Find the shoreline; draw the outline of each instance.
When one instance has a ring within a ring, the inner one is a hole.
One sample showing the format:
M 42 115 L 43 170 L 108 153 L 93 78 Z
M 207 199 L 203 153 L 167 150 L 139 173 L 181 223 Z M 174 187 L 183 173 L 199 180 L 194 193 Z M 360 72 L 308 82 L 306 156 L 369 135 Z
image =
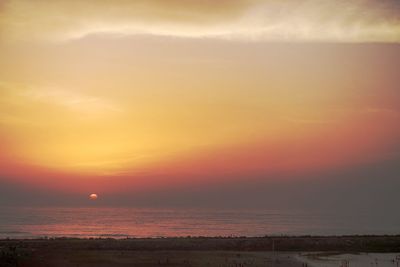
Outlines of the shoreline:
M 60 249 L 64 248 L 113 249 L 144 250 L 154 251 L 155 250 L 197 250 L 204 251 L 208 250 L 265 251 L 331 251 L 358 252 L 400 252 L 400 235 L 354 235 L 332 236 L 307 236 L 276 236 L 254 237 L 162 237 L 136 238 L 124 238 L 118 239 L 109 237 L 89 238 L 59 237 L 54 237 L 30 239 L 0 239 L 0 247 L 12 245 L 25 247 L 40 248 L 50 244 Z
M 77 238 L 17 239 L 0 239 L 0 267 L 39 267 L 43 266 L 52 267 L 95 267 L 136 266 L 151 267 L 158 266 L 195 267 L 199 266 L 220 267 L 239 267 L 278 266 L 283 267 L 318 266 L 341 266 L 336 264 L 339 260 L 359 261 L 365 263 L 379 258 L 381 267 L 394 262 L 400 254 L 400 235 L 391 236 L 332 236 L 322 237 L 318 236 L 242 237 L 190 237 L 168 238 L 132 238 L 124 239 L 102 238 L 83 239 Z M 334 265 L 319 265 L 328 261 Z M 355 263 L 350 266 L 359 266 Z

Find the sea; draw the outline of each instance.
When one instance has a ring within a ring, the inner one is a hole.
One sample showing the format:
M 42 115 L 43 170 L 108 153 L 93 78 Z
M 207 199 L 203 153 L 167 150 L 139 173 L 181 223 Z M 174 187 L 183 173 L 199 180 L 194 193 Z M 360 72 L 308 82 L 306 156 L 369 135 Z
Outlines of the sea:
M 246 236 L 250 237 L 273 236 L 292 236 L 315 235 L 325 236 L 334 235 L 385 235 L 400 234 L 400 216 L 393 216 L 393 218 L 384 218 L 380 215 L 372 213 L 341 213 L 292 211 L 250 210 L 169 209 L 118 208 L 112 207 L 77 207 L 69 208 L 63 207 L 33 208 L 0 207 L 0 239 L 10 238 L 15 239 L 46 238 L 68 237 L 73 238 L 110 238 L 179 237 L 196 237 L 200 236 L 213 237 L 235 237 Z

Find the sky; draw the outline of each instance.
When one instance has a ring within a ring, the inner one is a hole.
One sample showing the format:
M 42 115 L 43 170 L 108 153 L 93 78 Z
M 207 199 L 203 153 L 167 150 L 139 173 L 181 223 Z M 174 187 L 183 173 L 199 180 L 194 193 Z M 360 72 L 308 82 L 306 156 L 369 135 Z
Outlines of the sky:
M 398 199 L 400 151 L 400 2 L 393 0 L 373 1 L 273 0 L 149 0 L 127 1 L 0 0 L 0 205 L 87 205 L 90 193 L 99 194 L 97 202 L 103 205 L 176 206 L 220 206 L 224 207 L 358 209 L 393 207 Z

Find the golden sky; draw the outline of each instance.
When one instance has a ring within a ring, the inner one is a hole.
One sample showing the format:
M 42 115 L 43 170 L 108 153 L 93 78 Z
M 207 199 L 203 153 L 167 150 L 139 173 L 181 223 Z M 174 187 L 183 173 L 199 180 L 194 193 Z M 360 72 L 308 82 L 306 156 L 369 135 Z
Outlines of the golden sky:
M 163 0 L 115 1 L 49 1 L 8 0 L 0 2 L 0 178 L 34 183 L 40 181 L 49 186 L 56 183 L 77 187 L 72 181 L 90 179 L 121 181 L 120 187 L 201 181 L 228 180 L 233 176 L 264 176 L 269 179 L 277 174 L 327 170 L 390 158 L 397 152 L 400 129 L 399 76 L 400 7 L 398 1 L 289 1 L 233 0 L 227 1 Z

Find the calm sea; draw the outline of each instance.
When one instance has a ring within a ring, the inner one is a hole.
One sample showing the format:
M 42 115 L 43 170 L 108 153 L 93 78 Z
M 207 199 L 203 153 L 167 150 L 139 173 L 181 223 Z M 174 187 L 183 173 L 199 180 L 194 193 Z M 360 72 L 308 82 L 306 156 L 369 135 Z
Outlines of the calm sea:
M 114 238 L 137 237 L 163 237 L 186 236 L 253 236 L 276 235 L 335 235 L 358 234 L 400 234 L 400 218 L 382 218 L 382 216 L 365 214 L 337 214 L 300 212 L 256 211 L 199 210 L 147 209 L 123 208 L 104 208 L 92 207 L 90 208 L 0 208 L 0 238 L 29 238 L 52 237 L 110 237 Z

